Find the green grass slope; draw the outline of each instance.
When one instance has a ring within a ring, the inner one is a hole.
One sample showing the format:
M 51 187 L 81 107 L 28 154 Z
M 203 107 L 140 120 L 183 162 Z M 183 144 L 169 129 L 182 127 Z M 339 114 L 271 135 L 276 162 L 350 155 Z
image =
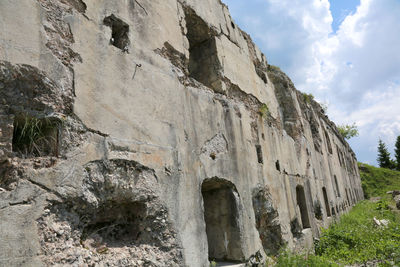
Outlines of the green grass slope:
M 322 229 L 322 233 L 319 240 L 315 244 L 315 253 L 294 254 L 284 250 L 277 259 L 275 267 L 326 267 L 347 266 L 357 264 L 368 264 L 355 266 L 378 266 L 383 267 L 396 266 L 400 266 L 400 217 L 399 213 L 393 212 L 390 207 L 393 201 L 390 196 L 386 195 L 380 201 L 376 202 L 365 200 L 357 204 L 349 213 L 342 215 L 340 219 L 334 223 L 327 229 Z M 378 220 L 387 220 L 388 226 L 377 226 L 374 221 L 374 217 Z
M 362 183 L 362 187 L 364 191 L 364 197 L 369 198 L 375 196 L 380 196 L 384 195 L 387 191 L 396 190 L 400 190 L 400 172 L 387 169 L 383 168 L 379 168 L 362 163 L 358 163 Z

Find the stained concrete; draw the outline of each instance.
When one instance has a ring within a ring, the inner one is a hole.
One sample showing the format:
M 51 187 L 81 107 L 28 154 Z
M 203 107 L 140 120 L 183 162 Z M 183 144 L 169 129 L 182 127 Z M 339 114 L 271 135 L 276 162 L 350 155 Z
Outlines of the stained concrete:
M 363 197 L 355 154 L 317 103 L 303 96 L 284 73 L 267 63 L 267 58 L 232 20 L 227 7 L 217 0 L 198 1 L 170 0 L 143 1 L 77 0 L 5 0 L 0 2 L 0 86 L 0 184 L 0 216 L 2 224 L 0 238 L 6 246 L 0 246 L 1 262 L 8 265 L 40 266 L 58 264 L 97 264 L 149 266 L 207 266 L 214 256 L 256 264 L 262 262 L 266 254 L 273 255 L 283 244 L 295 250 L 313 247 L 313 239 L 319 236 L 321 227 L 325 227 Z M 15 116 L 30 116 L 38 119 L 53 118 L 62 122 L 58 155 L 27 155 L 12 150 Z M 215 197 L 201 186 L 213 179 L 227 185 Z M 124 210 L 130 206 L 137 216 L 125 216 L 120 212 L 110 212 L 110 208 Z M 208 212 L 208 208 L 216 206 L 217 200 L 227 206 L 224 210 Z M 214 228 L 208 215 L 225 217 Z M 118 243 L 115 239 L 121 232 L 128 233 L 129 238 Z M 305 194 L 298 199 L 296 190 L 300 185 Z M 221 243 L 221 231 L 228 234 Z M 306 219 L 310 228 L 303 229 Z M 100 230 L 101 239 L 93 231 Z

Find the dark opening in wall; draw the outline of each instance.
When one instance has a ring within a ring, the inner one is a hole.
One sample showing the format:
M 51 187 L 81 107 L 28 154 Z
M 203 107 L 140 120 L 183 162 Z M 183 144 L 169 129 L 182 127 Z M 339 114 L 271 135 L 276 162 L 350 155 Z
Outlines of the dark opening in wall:
M 217 53 L 216 41 L 210 28 L 205 21 L 201 18 L 190 8 L 185 8 L 185 16 L 187 31 L 186 36 L 189 42 L 189 67 L 188 65 L 189 76 L 193 78 L 208 87 L 212 88 L 217 91 L 221 89 L 221 77 L 220 73 L 221 69 L 221 65 L 218 58 Z
M 71 6 L 77 10 L 77 11 L 81 13 L 85 13 L 86 9 L 87 9 L 87 5 L 81 0 L 60 0 L 64 3 Z
M 303 227 L 303 229 L 311 227 L 309 218 L 308 213 L 308 211 L 304 189 L 302 186 L 298 185 L 296 188 L 296 194 L 297 204 L 299 207 L 301 215 L 301 219 Z
M 253 190 L 253 207 L 255 216 L 256 226 L 265 251 L 269 255 L 277 255 L 284 244 L 283 236 L 280 223 L 279 216 L 277 209 L 274 204 L 272 196 L 268 187 L 263 188 L 259 187 Z
M 277 170 L 280 171 L 280 164 L 278 159 L 275 164 Z
M 327 216 L 328 217 L 332 216 L 331 215 L 330 206 L 329 208 L 329 203 L 327 195 L 326 188 L 324 187 L 322 188 L 324 200 Z
M 324 130 L 325 135 L 327 144 L 327 147 L 330 154 L 334 153 L 332 151 L 332 149 L 331 142 L 328 134 L 327 131 Z
M 341 195 L 339 189 L 338 183 L 336 175 L 334 175 L 334 180 L 336 189 L 337 197 L 341 197 Z
M 346 194 L 347 202 L 350 207 L 351 203 L 349 196 L 347 188 L 346 190 L 345 188 L 346 192 L 345 190 Z
M 263 157 L 261 145 L 256 145 L 255 148 L 256 146 L 256 150 L 258 162 L 259 163 L 263 164 Z
M 129 52 L 129 47 L 130 43 L 129 36 L 129 25 L 118 18 L 114 15 L 112 14 L 104 19 L 103 24 L 111 28 L 112 32 L 112 35 L 110 39 L 110 44 L 120 49 L 124 52 Z
M 100 207 L 96 214 L 94 214 L 87 226 L 83 229 L 82 236 L 83 241 L 89 238 L 95 239 L 96 237 L 100 236 L 103 241 L 109 245 L 117 243 L 129 243 L 134 242 L 145 233 L 145 229 L 143 229 L 143 222 L 146 217 L 146 207 L 144 203 L 135 202 L 129 203 L 130 202 L 122 203 L 107 202 L 104 206 Z
M 14 127 L 12 145 L 13 152 L 18 152 L 21 156 L 28 157 L 53 156 L 58 156 L 59 148 L 59 137 L 61 122 L 55 118 L 38 118 L 24 114 L 15 116 L 14 123 Z
M 235 261 L 242 261 L 244 258 L 243 252 L 241 247 L 242 245 L 240 226 L 240 222 L 238 206 L 239 196 L 234 185 L 230 182 L 226 180 L 217 178 L 211 178 L 204 181 L 201 187 L 204 205 L 204 218 L 206 225 L 206 229 L 208 244 L 209 260 L 219 260 L 224 261 L 228 260 Z
M 335 216 L 336 214 L 335 208 L 333 207 L 332 206 L 331 211 L 332 215 Z
M 256 70 L 257 75 L 259 76 L 262 81 L 266 84 L 268 83 L 268 79 L 264 71 L 265 70 L 263 70 L 256 66 L 255 68 Z
M 314 203 L 314 214 L 316 219 L 321 220 L 322 220 L 323 216 L 322 218 L 322 210 L 321 203 L 317 199 Z

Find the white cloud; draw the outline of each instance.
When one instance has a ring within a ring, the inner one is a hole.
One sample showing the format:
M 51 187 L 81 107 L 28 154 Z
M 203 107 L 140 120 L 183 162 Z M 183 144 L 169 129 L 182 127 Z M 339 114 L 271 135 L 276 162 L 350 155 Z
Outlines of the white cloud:
M 350 141 L 360 160 L 375 162 L 377 141 L 380 137 L 392 147 L 395 138 L 400 132 L 400 0 L 361 0 L 360 5 L 354 13 L 345 17 L 336 33 L 332 32 L 332 20 L 328 0 L 253 0 L 244 1 L 225 0 L 230 8 L 234 17 L 244 29 L 250 33 L 266 55 L 271 64 L 279 65 L 291 77 L 298 89 L 312 93 L 323 102 L 329 103 L 328 115 L 338 124 L 355 122 L 359 125 L 360 137 Z

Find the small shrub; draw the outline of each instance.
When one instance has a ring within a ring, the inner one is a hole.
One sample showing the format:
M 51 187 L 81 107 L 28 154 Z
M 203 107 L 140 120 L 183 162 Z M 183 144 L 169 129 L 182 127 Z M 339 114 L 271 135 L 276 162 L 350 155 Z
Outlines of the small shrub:
M 339 132 L 345 139 L 349 139 L 353 137 L 355 137 L 359 135 L 358 129 L 355 123 L 351 124 L 353 125 L 341 125 L 337 126 L 337 128 Z
M 263 117 L 265 117 L 269 115 L 270 114 L 269 109 L 267 105 L 267 104 L 264 103 L 264 105 L 263 103 L 259 109 L 259 114 Z
M 310 104 L 313 99 L 314 101 L 314 96 L 310 93 L 311 94 L 303 93 L 302 92 L 303 98 L 303 99 L 306 103 Z
M 281 72 L 281 70 L 278 66 L 272 65 L 268 65 L 268 70 L 271 71 L 277 71 Z

